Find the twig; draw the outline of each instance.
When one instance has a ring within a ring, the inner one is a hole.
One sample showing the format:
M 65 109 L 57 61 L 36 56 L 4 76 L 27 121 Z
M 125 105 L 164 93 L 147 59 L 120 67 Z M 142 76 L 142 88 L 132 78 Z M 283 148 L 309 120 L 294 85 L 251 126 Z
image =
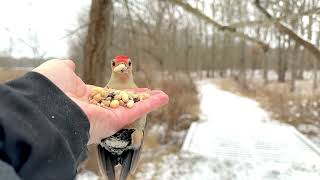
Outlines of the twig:
M 199 11 L 198 9 L 194 8 L 190 5 L 180 0 L 169 0 L 173 3 L 180 6 L 181 7 L 188 12 L 204 20 L 208 23 L 216 27 L 218 30 L 228 32 L 234 35 L 243 39 L 259 45 L 265 52 L 269 49 L 269 45 L 265 43 L 258 39 L 251 37 L 244 33 L 237 31 L 237 29 L 236 28 L 224 25 L 216 21 Z
M 310 51 L 317 59 L 319 62 L 320 60 L 320 50 L 314 45 L 306 40 L 305 40 L 294 32 L 294 31 L 282 24 L 281 22 L 277 21 L 274 23 L 275 27 L 279 30 L 279 32 L 283 33 L 287 35 L 294 40 L 294 41 Z M 255 0 L 255 5 L 260 11 L 263 14 L 269 19 L 271 19 L 273 18 L 271 14 L 264 8 L 261 6 L 260 1 L 261 0 Z
M 253 26 L 264 25 L 269 25 L 282 20 L 294 20 L 299 18 L 303 16 L 315 14 L 320 14 L 320 7 L 318 8 L 312 9 L 301 13 L 293 14 L 288 15 L 279 17 L 277 18 L 266 19 L 264 20 L 248 21 L 234 23 L 229 25 L 229 27 L 238 28 Z

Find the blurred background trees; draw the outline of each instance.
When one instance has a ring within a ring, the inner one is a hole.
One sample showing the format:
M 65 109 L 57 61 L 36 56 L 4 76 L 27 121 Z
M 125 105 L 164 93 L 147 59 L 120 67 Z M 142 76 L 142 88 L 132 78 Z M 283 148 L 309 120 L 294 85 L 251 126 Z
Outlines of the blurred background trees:
M 294 90 L 295 79 L 303 79 L 302 72 L 306 70 L 314 71 L 314 78 L 317 79 L 315 67 L 320 58 L 319 45 L 319 1 L 314 0 L 280 1 L 243 1 L 237 0 L 215 1 L 182 1 L 178 0 L 158 1 L 137 1 L 116 0 L 112 1 L 93 1 L 87 22 L 80 22 L 79 27 L 86 25 L 87 31 L 76 32 L 71 36 L 81 36 L 83 44 L 79 43 L 83 48 L 76 48 L 71 46 L 71 55 L 80 54 L 79 50 L 83 51 L 84 56 L 76 59 L 84 65 L 84 79 L 91 83 L 95 83 L 87 72 L 92 71 L 99 71 L 100 75 L 95 73 L 95 77 L 105 77 L 108 73 L 108 61 L 117 54 L 128 54 L 136 63 L 136 70 L 143 73 L 151 66 L 162 72 L 166 72 L 170 76 L 175 76 L 174 72 L 184 72 L 188 74 L 197 71 L 199 75 L 209 77 L 230 75 L 238 79 L 245 84 L 247 78 L 254 74 L 255 70 L 265 70 L 263 76 L 268 83 L 268 70 L 273 70 L 277 75 L 278 82 L 284 82 L 291 79 L 292 90 Z M 94 65 L 99 69 L 93 69 L 88 62 L 100 61 Z M 99 79 L 95 80 L 98 84 L 106 80 Z M 317 80 L 314 80 L 314 87 L 317 87 Z M 95 4 L 101 3 L 98 10 Z M 89 49 L 96 45 L 94 51 Z M 96 48 L 101 46 L 106 48 Z

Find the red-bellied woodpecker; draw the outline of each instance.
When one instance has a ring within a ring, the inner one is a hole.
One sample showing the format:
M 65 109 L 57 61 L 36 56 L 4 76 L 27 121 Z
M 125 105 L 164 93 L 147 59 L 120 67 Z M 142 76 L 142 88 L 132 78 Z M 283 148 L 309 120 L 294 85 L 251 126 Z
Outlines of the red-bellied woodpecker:
M 119 164 L 121 165 L 120 180 L 126 180 L 129 174 L 133 174 L 137 166 L 138 161 L 140 155 L 144 137 L 144 131 L 146 124 L 146 115 L 138 120 L 131 124 L 125 127 L 111 136 L 107 138 L 101 140 L 100 144 L 97 146 L 98 150 L 99 164 L 100 171 L 107 176 L 109 180 L 115 180 L 115 166 Z M 110 79 L 106 86 L 109 88 L 121 90 L 126 89 L 137 88 L 137 87 L 133 79 L 132 68 L 133 65 L 131 60 L 126 56 L 116 56 L 111 62 L 112 74 Z

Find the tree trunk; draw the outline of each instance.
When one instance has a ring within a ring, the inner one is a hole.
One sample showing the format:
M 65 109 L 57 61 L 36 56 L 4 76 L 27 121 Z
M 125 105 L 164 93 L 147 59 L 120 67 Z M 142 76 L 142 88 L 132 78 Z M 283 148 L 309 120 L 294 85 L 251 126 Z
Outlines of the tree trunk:
M 211 39 L 211 60 L 209 64 L 210 70 L 210 75 L 213 79 L 215 76 L 215 70 L 216 66 L 215 68 L 216 64 L 215 62 L 216 60 L 216 56 L 215 45 L 214 30 L 213 33 L 211 36 L 212 36 Z
M 92 3 L 90 13 L 90 18 L 87 37 L 86 38 L 84 46 L 84 61 L 83 63 L 84 71 L 83 79 L 85 83 L 90 84 L 102 86 L 106 85 L 106 72 L 109 66 L 109 61 L 107 58 L 107 48 L 109 39 L 108 34 L 109 27 L 111 24 L 110 17 L 112 9 L 112 0 L 92 0 Z
M 296 42 L 294 48 L 294 49 L 292 53 L 291 54 L 290 62 L 291 68 L 291 72 L 290 87 L 290 91 L 293 92 L 294 92 L 296 88 L 295 84 L 297 73 L 297 62 L 299 58 L 298 55 L 299 46 Z
M 286 59 L 284 58 L 283 57 L 283 53 L 285 52 L 283 52 L 285 48 L 284 45 L 284 39 L 283 41 L 280 35 L 278 37 L 278 82 L 285 82 L 286 70 L 286 61 L 285 63 Z
M 261 56 L 262 60 L 263 76 L 263 81 L 264 85 L 267 85 L 269 82 L 268 76 L 269 70 L 269 65 L 268 52 L 266 50 L 262 50 Z M 261 31 L 259 31 L 258 35 L 261 36 L 264 41 L 267 41 L 268 34 L 270 36 L 268 33 L 268 31 L 265 31 L 265 33 L 261 33 Z
M 246 68 L 245 53 L 245 48 L 246 44 L 243 39 L 242 41 L 241 39 L 240 48 L 240 58 L 239 63 L 240 61 L 239 67 L 240 65 L 240 72 L 239 76 L 241 85 L 244 87 L 246 87 Z
M 210 67 L 210 71 L 209 76 L 213 78 L 215 78 L 216 61 L 216 56 L 217 58 L 215 48 L 216 48 L 215 45 L 215 30 L 212 26 L 211 42 L 211 61 L 210 61 L 208 66 Z M 211 4 L 212 17 L 215 17 L 214 3 Z
M 269 66 L 268 57 L 266 52 L 265 51 L 262 55 L 263 61 L 263 73 L 264 85 L 267 85 L 269 83 L 268 76 Z
M 138 42 L 138 37 L 137 32 L 134 26 L 133 21 L 131 14 L 130 8 L 129 7 L 128 2 L 129 1 L 125 0 L 125 4 L 127 11 L 128 18 L 131 30 L 131 31 L 128 32 L 128 48 L 127 52 L 130 57 L 134 57 L 135 67 L 136 72 L 140 71 L 140 61 L 139 54 L 137 48 L 134 43 L 135 41 Z
M 185 72 L 188 74 L 190 74 L 190 55 L 192 46 L 190 42 L 189 41 L 189 37 L 191 40 L 192 42 L 192 38 L 190 38 L 189 30 L 189 28 L 186 28 L 185 31 L 186 48 L 185 51 Z
M 319 61 L 317 59 L 314 59 L 313 63 L 314 61 L 313 67 L 314 65 L 313 69 L 314 73 L 313 85 L 313 89 L 316 90 L 318 87 L 318 73 Z M 317 41 L 317 45 L 319 48 L 320 44 L 320 30 L 318 33 L 317 39 L 316 43 Z
M 304 64 L 305 61 L 309 61 L 309 57 L 310 57 L 309 53 L 305 48 L 302 53 L 303 55 L 301 56 L 305 58 L 302 59 L 301 57 L 298 61 L 299 66 L 298 64 L 299 69 L 297 70 L 297 74 L 296 78 L 299 80 L 303 80 Z
M 313 77 L 314 75 L 313 80 L 313 90 L 316 90 L 318 87 L 318 62 L 315 58 L 313 62 L 314 63 L 313 66 Z

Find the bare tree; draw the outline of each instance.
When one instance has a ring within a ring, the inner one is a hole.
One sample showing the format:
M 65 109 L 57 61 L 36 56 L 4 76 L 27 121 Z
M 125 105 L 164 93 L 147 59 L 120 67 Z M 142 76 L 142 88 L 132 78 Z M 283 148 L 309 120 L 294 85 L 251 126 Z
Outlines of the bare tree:
M 110 19 L 112 8 L 112 0 L 92 0 L 92 4 L 91 6 L 89 22 L 88 31 L 84 45 L 83 55 L 84 59 L 83 66 L 84 70 L 83 71 L 83 78 L 86 83 L 91 84 L 98 85 L 102 86 L 105 85 L 106 72 L 108 68 L 109 62 L 107 54 L 108 45 L 109 37 L 108 37 L 111 24 Z

